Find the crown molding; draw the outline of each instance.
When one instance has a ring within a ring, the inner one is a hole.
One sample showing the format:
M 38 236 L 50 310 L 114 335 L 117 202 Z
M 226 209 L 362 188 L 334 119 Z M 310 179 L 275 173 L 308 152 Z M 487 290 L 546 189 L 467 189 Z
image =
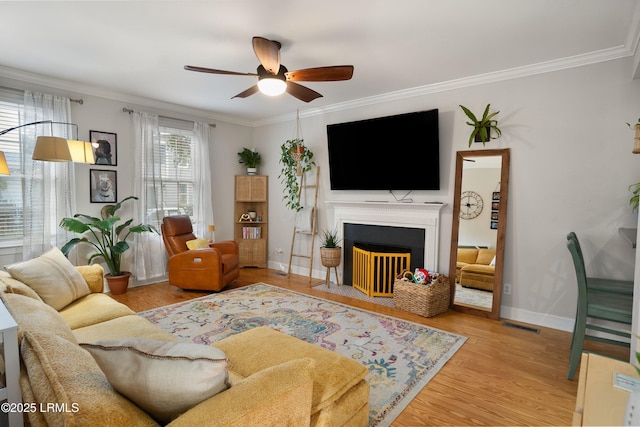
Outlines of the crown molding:
M 634 50 L 624 46 L 620 46 L 580 55 L 519 67 L 478 75 L 417 87 L 330 105 L 313 109 L 308 109 L 299 113 L 300 117 L 310 117 L 383 103 L 448 91 L 469 87 L 476 86 L 552 72 L 604 62 L 632 56 L 637 42 L 627 46 L 633 46 Z M 262 126 L 291 120 L 296 118 L 296 114 L 285 115 L 253 123 L 254 127 Z
M 632 36 L 626 45 L 545 62 L 442 82 L 417 87 L 320 107 L 307 109 L 299 112 L 299 117 L 310 117 L 373 105 L 469 87 L 482 85 L 540 74 L 559 71 L 633 56 L 638 49 L 638 42 L 640 24 L 634 22 L 635 30 L 630 32 Z M 223 121 L 253 128 L 295 120 L 298 114 L 293 113 L 270 118 L 265 120 L 253 121 L 242 120 L 237 117 L 217 114 L 211 111 L 198 109 L 118 92 L 98 87 L 81 84 L 0 66 L 0 76 L 24 82 L 60 89 L 79 95 L 86 94 L 147 107 L 167 110 L 192 116 Z M 631 73 L 640 74 L 636 65 Z
M 0 78 L 12 79 L 20 82 L 52 88 L 75 94 L 77 96 L 87 95 L 99 97 L 112 100 L 126 104 L 133 104 L 139 106 L 179 113 L 194 117 L 201 118 L 205 121 L 217 120 L 249 127 L 253 126 L 253 122 L 240 120 L 238 117 L 217 114 L 209 110 L 204 110 L 144 97 L 118 92 L 108 89 L 90 85 L 85 85 L 70 81 L 51 77 L 6 67 L 0 65 Z

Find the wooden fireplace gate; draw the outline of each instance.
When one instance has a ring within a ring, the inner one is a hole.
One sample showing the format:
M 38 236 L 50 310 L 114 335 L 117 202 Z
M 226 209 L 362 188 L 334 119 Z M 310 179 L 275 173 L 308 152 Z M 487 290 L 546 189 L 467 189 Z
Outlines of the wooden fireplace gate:
M 376 296 L 393 297 L 393 286 L 396 276 L 410 267 L 410 253 L 399 253 L 377 252 L 369 251 L 353 246 L 353 269 L 352 286 L 357 289 L 370 296 Z

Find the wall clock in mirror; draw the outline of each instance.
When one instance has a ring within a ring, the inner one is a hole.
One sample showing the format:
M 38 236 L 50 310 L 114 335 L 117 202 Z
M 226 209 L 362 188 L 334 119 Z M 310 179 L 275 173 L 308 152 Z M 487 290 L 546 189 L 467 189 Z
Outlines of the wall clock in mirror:
M 475 218 L 479 216 L 483 209 L 483 200 L 481 196 L 477 193 L 473 191 L 464 191 L 461 196 L 460 218 L 467 220 Z

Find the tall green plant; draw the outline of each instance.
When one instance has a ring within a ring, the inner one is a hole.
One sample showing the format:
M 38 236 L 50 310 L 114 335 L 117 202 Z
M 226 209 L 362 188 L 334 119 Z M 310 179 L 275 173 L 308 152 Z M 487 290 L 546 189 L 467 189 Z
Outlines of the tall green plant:
M 313 160 L 313 152 L 303 145 L 303 139 L 294 138 L 296 139 L 288 140 L 281 146 L 281 157 L 279 161 L 282 165 L 282 169 L 279 178 L 284 186 L 285 190 L 283 197 L 288 208 L 297 212 L 301 210 L 303 206 L 299 203 L 300 183 L 300 179 L 298 173 L 303 174 L 311 170 L 315 163 Z M 298 149 L 302 150 L 299 155 L 299 160 L 293 155 Z
M 633 195 L 630 199 L 629 203 L 632 208 L 633 213 L 634 212 L 638 210 L 640 202 L 640 181 L 639 183 L 633 184 L 628 187 L 629 191 L 631 191 Z
M 491 139 L 496 139 L 501 136 L 501 130 L 497 127 L 498 122 L 494 117 L 500 112 L 498 111 L 489 114 L 490 104 L 487 104 L 481 119 L 477 119 L 473 112 L 472 112 L 461 104 L 460 106 L 471 122 L 465 122 L 474 128 L 470 135 L 469 142 L 469 146 L 470 148 L 476 136 L 484 144 Z M 495 137 L 491 137 L 491 129 L 493 129 L 496 135 Z
M 83 214 L 75 214 L 73 218 L 63 218 L 60 223 L 60 227 L 72 232 L 80 234 L 88 233 L 94 238 L 90 240 L 87 236 L 73 238 L 62 247 L 61 251 L 67 256 L 73 247 L 81 243 L 86 243 L 93 247 L 97 252 L 91 255 L 89 259 L 89 265 L 97 258 L 102 258 L 107 265 L 108 273 L 113 276 L 121 275 L 121 257 L 130 247 L 126 240 L 132 233 L 153 232 L 158 233 L 157 229 L 151 225 L 141 224 L 131 226 L 133 219 L 129 219 L 120 224 L 121 218 L 115 214 L 121 208 L 122 203 L 130 199 L 139 200 L 134 196 L 130 196 L 113 205 L 107 205 L 105 218 L 98 218 Z

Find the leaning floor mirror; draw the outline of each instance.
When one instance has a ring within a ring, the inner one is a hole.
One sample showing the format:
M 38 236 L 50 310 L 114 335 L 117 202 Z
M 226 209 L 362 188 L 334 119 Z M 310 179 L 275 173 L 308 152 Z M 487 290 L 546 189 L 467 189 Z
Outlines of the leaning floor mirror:
M 456 153 L 456 167 L 449 274 L 451 286 L 451 308 L 458 311 L 499 320 L 501 299 L 507 214 L 508 188 L 510 153 L 509 149 L 484 150 L 460 151 Z

